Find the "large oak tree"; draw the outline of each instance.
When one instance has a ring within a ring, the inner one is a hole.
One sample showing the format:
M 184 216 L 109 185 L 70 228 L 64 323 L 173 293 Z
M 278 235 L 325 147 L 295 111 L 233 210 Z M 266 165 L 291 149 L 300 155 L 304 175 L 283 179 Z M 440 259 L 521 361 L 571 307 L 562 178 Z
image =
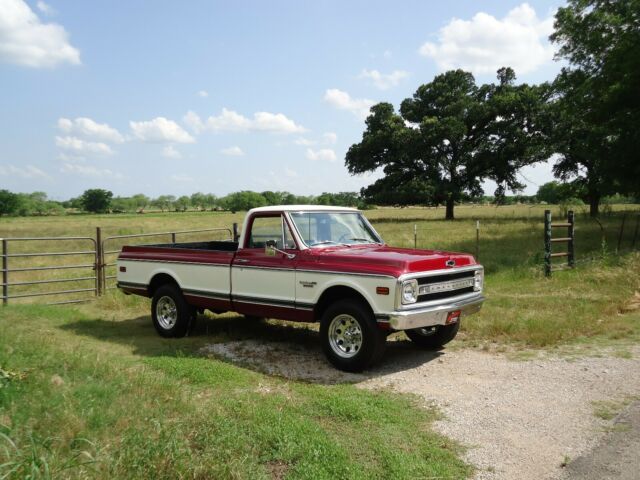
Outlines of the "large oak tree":
M 83 207 L 87 212 L 100 213 L 104 213 L 108 211 L 111 205 L 113 194 L 111 191 L 100 189 L 89 189 L 84 192 L 81 197 L 81 203 Z
M 509 67 L 498 70 L 498 84 L 477 85 L 472 74 L 461 70 L 449 71 L 435 77 L 433 81 L 419 87 L 413 96 L 403 101 L 398 115 L 390 103 L 380 103 L 372 107 L 361 142 L 351 146 L 346 156 L 346 164 L 350 173 L 357 174 L 382 168 L 386 176 L 362 191 L 365 198 L 378 203 L 413 204 L 446 204 L 446 219 L 454 219 L 454 204 L 467 196 L 481 196 L 481 182 L 488 178 L 498 183 L 497 196 L 503 196 L 507 189 L 516 190 L 524 188 L 517 180 L 517 172 L 521 167 L 548 158 L 542 114 L 547 86 L 515 85 L 515 73 Z
M 559 57 L 569 62 L 554 82 L 558 96 L 552 105 L 555 115 L 554 142 L 561 159 L 555 166 L 556 175 L 564 179 L 572 179 L 585 189 L 592 217 L 597 215 L 601 197 L 614 192 L 636 194 L 640 193 L 640 156 L 637 149 L 640 144 L 640 35 L 640 0 L 569 0 L 567 6 L 559 9 L 556 15 L 555 32 L 550 38 L 560 46 Z

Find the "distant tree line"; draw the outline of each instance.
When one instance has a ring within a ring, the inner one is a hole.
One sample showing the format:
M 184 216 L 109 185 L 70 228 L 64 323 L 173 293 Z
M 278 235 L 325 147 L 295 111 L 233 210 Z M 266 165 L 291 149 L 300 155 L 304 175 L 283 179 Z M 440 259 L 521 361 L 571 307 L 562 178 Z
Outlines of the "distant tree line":
M 567 6 L 559 8 L 555 16 L 554 32 L 549 39 L 560 47 L 557 56 L 566 65 L 554 80 L 537 85 L 517 84 L 515 72 L 507 66 L 498 69 L 496 83 L 477 84 L 471 72 L 451 70 L 418 87 L 413 96 L 402 101 L 397 112 L 392 104 L 383 102 L 372 107 L 360 142 L 351 146 L 344 160 L 352 175 L 381 170 L 386 175 L 361 191 L 364 200 L 378 204 L 401 205 L 446 205 L 446 219 L 454 219 L 454 204 L 480 197 L 482 181 L 492 179 L 498 186 L 494 195 L 499 203 L 508 190 L 518 193 L 524 186 L 517 179 L 521 167 L 552 159 L 554 175 L 567 185 L 559 195 L 568 194 L 588 203 L 591 216 L 597 216 L 602 199 L 616 194 L 631 197 L 640 195 L 640 127 L 640 0 L 568 0 Z
M 262 192 L 246 191 L 235 192 L 219 197 L 213 194 L 195 193 L 189 196 L 160 195 L 154 199 L 143 194 L 136 194 L 128 197 L 116 196 L 110 191 L 102 189 L 88 189 L 80 196 L 64 201 L 49 200 L 44 192 L 22 193 L 14 193 L 7 190 L 0 190 L 0 216 L 31 216 L 62 215 L 68 213 L 141 213 L 147 211 L 177 212 L 194 211 L 244 211 L 261 206 L 302 204 L 346 206 L 362 209 L 374 208 L 361 194 L 354 192 L 324 193 L 317 196 L 298 196 L 285 191 L 266 191 Z M 552 204 L 584 204 L 575 184 L 553 181 L 540 186 L 536 195 L 525 195 L 521 194 L 493 196 L 481 195 L 462 197 L 462 203 L 506 205 L 547 203 Z M 623 204 L 640 203 L 640 197 L 616 195 L 603 197 L 602 202 L 609 204 Z
M 52 215 L 64 213 L 65 209 L 61 202 L 54 201 L 47 198 L 47 194 L 43 192 L 23 193 L 13 193 L 7 190 L 0 190 L 0 215 L 28 216 L 31 215 Z
M 70 212 L 107 213 L 143 213 L 148 210 L 167 212 L 183 212 L 188 210 L 207 211 L 245 211 L 253 208 L 270 205 L 293 204 L 337 205 L 364 209 L 369 208 L 358 193 L 354 192 L 324 193 L 317 196 L 298 196 L 288 192 L 274 191 L 255 192 L 251 191 L 238 191 L 219 197 L 213 194 L 197 192 L 189 196 L 160 195 L 154 199 L 143 194 L 136 194 L 128 197 L 116 196 L 110 191 L 102 189 L 89 189 L 78 197 L 63 201 L 50 200 L 44 192 L 36 192 L 29 194 L 11 192 L 7 190 L 0 190 L 0 216 L 58 215 Z

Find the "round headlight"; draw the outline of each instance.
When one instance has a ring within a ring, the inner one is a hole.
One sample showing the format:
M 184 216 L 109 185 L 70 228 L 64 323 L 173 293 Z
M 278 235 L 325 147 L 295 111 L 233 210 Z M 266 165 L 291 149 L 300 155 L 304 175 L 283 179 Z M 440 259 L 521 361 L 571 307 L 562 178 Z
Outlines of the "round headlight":
M 418 292 L 418 285 L 416 279 L 408 280 L 403 282 L 402 289 L 402 302 L 406 304 L 413 303 L 417 302 Z
M 474 291 L 482 291 L 483 288 L 484 272 L 481 268 L 481 270 L 476 270 L 474 276 Z

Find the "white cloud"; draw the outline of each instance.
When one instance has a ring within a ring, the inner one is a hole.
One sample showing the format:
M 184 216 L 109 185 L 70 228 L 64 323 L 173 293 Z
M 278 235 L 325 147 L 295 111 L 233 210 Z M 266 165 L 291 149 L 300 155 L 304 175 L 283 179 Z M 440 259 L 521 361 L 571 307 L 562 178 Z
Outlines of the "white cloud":
M 203 98 L 205 98 L 209 96 L 209 93 L 205 90 L 201 90 L 197 92 L 197 95 Z
M 172 145 L 167 145 L 163 148 L 162 152 L 162 156 L 168 158 L 178 159 L 182 158 L 182 154 Z
M 233 146 L 231 147 L 225 148 L 220 151 L 223 155 L 232 156 L 243 156 L 244 154 L 243 150 L 238 146 Z
M 294 121 L 288 118 L 282 113 L 275 114 L 267 112 L 258 112 L 254 114 L 254 119 L 252 123 L 252 129 L 274 133 L 282 133 L 286 134 L 303 132 L 306 130 L 303 126 L 296 125 Z
M 157 117 L 149 121 L 130 122 L 130 126 L 135 136 L 141 141 L 153 143 L 163 143 L 167 142 L 174 143 L 191 143 L 196 142 L 194 138 L 174 121 L 161 117 Z
M 199 115 L 192 111 L 188 111 L 183 117 L 183 121 L 187 126 L 189 128 L 196 134 L 200 133 L 204 130 L 205 126 Z
M 114 128 L 111 127 L 107 124 L 100 124 L 89 118 L 84 117 L 80 117 L 73 120 L 65 118 L 60 118 L 58 121 L 58 128 L 62 131 L 68 134 L 73 134 L 115 143 L 122 143 L 124 139 L 123 135 Z
M 206 122 L 205 128 L 215 131 L 245 131 L 251 129 L 251 121 L 242 115 L 234 111 L 223 108 L 221 114 L 217 116 L 210 116 Z
M 294 142 L 294 144 L 302 146 L 312 146 L 316 144 L 318 142 L 302 137 L 298 137 Z
M 87 154 L 91 153 L 96 154 L 109 155 L 113 153 L 112 149 L 107 144 L 100 142 L 92 142 L 83 140 L 73 136 L 63 136 L 65 137 L 55 136 L 55 144 L 60 148 L 79 154 Z
M 364 119 L 369 115 L 369 109 L 376 103 L 372 100 L 366 99 L 353 99 L 347 92 L 336 89 L 328 89 L 325 93 L 324 100 L 335 108 L 343 110 L 349 111 L 359 118 Z
M 385 90 L 397 86 L 405 78 L 409 76 L 408 72 L 401 70 L 395 70 L 388 74 L 384 74 L 376 70 L 368 70 L 364 69 L 358 77 L 371 80 L 375 87 L 381 90 Z
M 53 15 L 56 13 L 55 9 L 48 4 L 41 0 L 38 0 L 36 6 L 40 11 L 46 15 Z
M 52 23 L 44 24 L 23 0 L 0 0 L 0 60 L 10 63 L 36 68 L 47 67 L 53 67 L 61 63 L 80 64 L 80 52 L 69 43 L 68 34 L 62 26 Z
M 309 148 L 306 151 L 306 158 L 310 160 L 317 161 L 324 161 L 335 162 L 337 159 L 335 152 L 331 149 L 325 149 L 313 150 Z
M 240 114 L 235 111 L 224 108 L 218 116 L 209 116 L 205 122 L 195 112 L 189 111 L 183 118 L 184 123 L 197 134 L 207 130 L 218 132 L 224 131 L 229 132 L 263 131 L 263 132 L 288 134 L 293 133 L 303 133 L 306 129 L 280 113 L 276 114 L 268 112 L 255 112 L 252 119 L 248 118 Z
M 553 30 L 553 14 L 543 20 L 538 18 L 534 9 L 525 2 L 512 10 L 501 20 L 483 12 L 477 13 L 471 20 L 453 19 L 438 31 L 438 43 L 426 42 L 419 50 L 421 55 L 434 59 L 439 69 L 444 71 L 456 68 L 462 68 L 478 74 L 492 73 L 502 67 L 510 66 L 518 73 L 525 73 L 533 71 L 542 65 L 553 60 L 554 50 L 547 39 Z
M 122 174 L 113 171 L 109 169 L 104 169 L 89 165 L 84 165 L 68 163 L 64 163 L 60 170 L 61 173 L 78 175 L 80 176 L 119 179 L 125 178 Z
M 322 137 L 325 143 L 330 144 L 335 144 L 337 141 L 337 134 L 333 132 L 325 132 Z
M 27 165 L 24 167 L 17 167 L 13 165 L 8 165 L 4 166 L 0 165 L 0 176 L 8 176 L 19 177 L 27 179 L 42 178 L 49 178 L 49 175 L 40 169 L 32 165 Z
M 74 163 L 82 163 L 86 161 L 86 159 L 84 156 L 76 154 L 73 152 L 69 153 L 71 154 L 64 153 L 66 152 L 62 152 L 58 154 L 57 159 L 63 161 L 63 162 Z

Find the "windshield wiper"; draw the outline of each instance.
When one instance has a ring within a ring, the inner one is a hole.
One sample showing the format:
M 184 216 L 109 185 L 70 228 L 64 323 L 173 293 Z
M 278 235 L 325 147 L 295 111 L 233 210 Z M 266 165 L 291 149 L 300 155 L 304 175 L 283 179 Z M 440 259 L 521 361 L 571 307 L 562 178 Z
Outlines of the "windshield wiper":
M 320 245 L 326 245 L 331 244 L 344 246 L 349 247 L 351 246 L 348 244 L 330 240 L 327 240 L 325 241 L 316 242 L 310 245 L 310 247 L 312 247 Z
M 378 244 L 378 242 L 373 241 L 370 239 L 363 238 L 359 238 L 355 237 L 356 238 L 350 238 L 347 240 L 355 241 Z

